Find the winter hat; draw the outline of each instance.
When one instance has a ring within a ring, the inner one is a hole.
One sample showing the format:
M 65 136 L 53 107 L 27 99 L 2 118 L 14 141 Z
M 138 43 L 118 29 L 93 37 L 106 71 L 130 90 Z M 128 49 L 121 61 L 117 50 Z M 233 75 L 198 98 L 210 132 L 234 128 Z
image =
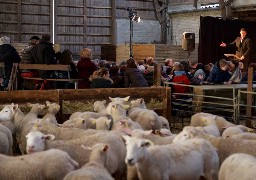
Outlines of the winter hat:
M 197 69 L 194 75 L 194 77 L 198 77 L 198 75 L 202 75 L 205 76 L 205 74 L 203 70 L 202 69 L 198 69 L 198 71 Z
M 10 38 L 6 36 L 4 36 L 0 38 L 0 45 L 6 44 L 10 44 Z

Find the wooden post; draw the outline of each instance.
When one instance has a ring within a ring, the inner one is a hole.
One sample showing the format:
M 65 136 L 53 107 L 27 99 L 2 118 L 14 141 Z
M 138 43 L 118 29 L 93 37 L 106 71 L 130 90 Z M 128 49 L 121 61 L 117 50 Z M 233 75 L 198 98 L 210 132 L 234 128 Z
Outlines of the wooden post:
M 154 85 L 159 86 L 161 86 L 161 64 L 156 64 L 158 65 L 154 66 Z
M 247 118 L 246 121 L 246 125 L 247 127 L 251 127 L 252 126 L 251 117 L 252 113 L 251 109 L 252 111 L 251 105 L 252 107 L 252 94 L 248 93 L 247 94 L 247 101 L 246 114 Z M 253 67 L 249 67 L 248 70 L 248 83 L 247 90 L 248 92 L 252 92 L 253 88 Z

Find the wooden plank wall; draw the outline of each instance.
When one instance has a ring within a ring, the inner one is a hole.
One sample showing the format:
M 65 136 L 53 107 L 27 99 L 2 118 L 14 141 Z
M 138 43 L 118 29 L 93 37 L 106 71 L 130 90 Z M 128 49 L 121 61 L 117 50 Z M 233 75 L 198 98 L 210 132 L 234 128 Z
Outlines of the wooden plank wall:
M 72 51 L 75 58 L 83 48 L 86 47 L 86 23 L 85 19 L 86 15 L 86 0 L 57 0 L 55 4 L 55 37 L 56 37 L 55 42 L 61 45 L 60 46 L 61 51 L 68 49 Z
M 123 19 L 127 18 L 128 20 L 128 14 L 129 14 L 126 8 L 129 7 L 136 11 L 138 15 L 139 17 L 140 15 L 141 19 L 150 20 L 156 20 L 156 17 L 154 11 L 153 0 L 125 0 L 127 1 L 121 0 L 116 0 L 116 17 L 119 19 Z
M 12 42 L 21 42 L 21 43 L 29 41 L 30 37 L 35 35 L 40 36 L 43 34 L 51 34 L 52 30 L 52 0 L 32 0 L 34 1 L 28 0 L 0 0 L 0 5 L 1 3 L 0 9 L 1 13 L 0 14 L 0 36 L 9 36 Z

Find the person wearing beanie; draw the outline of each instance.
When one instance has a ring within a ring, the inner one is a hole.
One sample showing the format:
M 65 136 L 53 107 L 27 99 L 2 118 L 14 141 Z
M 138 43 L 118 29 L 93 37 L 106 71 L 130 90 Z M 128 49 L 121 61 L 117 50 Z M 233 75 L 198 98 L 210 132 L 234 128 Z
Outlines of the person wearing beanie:
M 9 83 L 10 77 L 12 71 L 13 63 L 19 63 L 20 61 L 20 57 L 18 54 L 18 53 L 14 47 L 10 44 L 11 42 L 10 38 L 6 36 L 4 36 L 0 38 L 0 62 L 4 62 L 5 66 L 4 68 L 4 72 L 2 76 L 3 76 L 3 81 L 0 86 L 0 90 L 3 90 L 7 88 Z

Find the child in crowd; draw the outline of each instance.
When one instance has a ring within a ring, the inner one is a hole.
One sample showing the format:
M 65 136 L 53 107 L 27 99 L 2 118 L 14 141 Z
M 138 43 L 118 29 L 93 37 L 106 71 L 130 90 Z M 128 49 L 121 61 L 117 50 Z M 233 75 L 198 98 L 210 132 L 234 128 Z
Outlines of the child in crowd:
M 207 80 L 209 84 L 224 84 L 222 83 L 226 84 L 229 80 L 231 76 L 230 75 L 228 71 L 228 65 L 229 65 L 227 61 L 224 59 L 222 59 L 218 62 L 216 62 Z

